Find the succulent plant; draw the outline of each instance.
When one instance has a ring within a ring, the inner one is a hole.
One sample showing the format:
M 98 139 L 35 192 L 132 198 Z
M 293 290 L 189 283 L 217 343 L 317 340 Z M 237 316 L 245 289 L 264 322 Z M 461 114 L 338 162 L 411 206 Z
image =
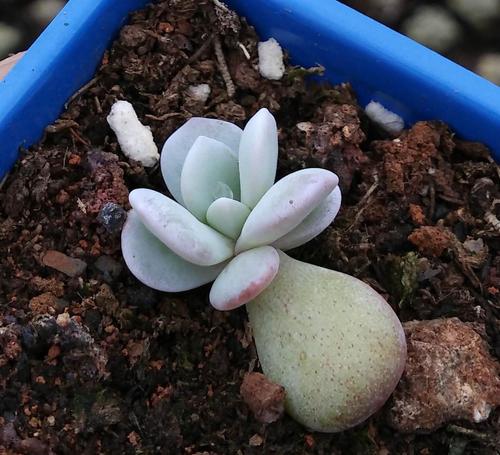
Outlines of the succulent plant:
M 262 367 L 267 376 L 286 387 L 288 412 L 309 428 L 320 431 L 341 431 L 364 420 L 381 406 L 393 391 L 402 373 L 406 357 L 405 336 L 399 320 L 384 299 L 367 285 L 351 276 L 296 261 L 282 252 L 308 242 L 331 224 L 340 208 L 341 195 L 336 174 L 324 169 L 305 169 L 289 174 L 275 183 L 278 153 L 278 137 L 275 119 L 267 109 L 261 109 L 249 121 L 243 130 L 225 121 L 193 117 L 167 139 L 161 155 L 161 170 L 169 191 L 176 201 L 158 192 L 147 189 L 136 189 L 130 193 L 131 209 L 122 232 L 122 251 L 129 269 L 143 283 L 160 291 L 181 292 L 214 281 L 208 299 L 217 310 L 228 310 L 246 304 Z
M 161 168 L 167 186 L 175 201 L 154 190 L 138 189 L 130 193 L 131 212 L 122 235 L 123 254 L 130 270 L 146 285 L 162 291 L 175 292 L 192 289 L 215 279 L 210 295 L 211 305 L 220 310 L 229 310 L 242 305 L 253 299 L 271 283 L 279 269 L 278 249 L 286 250 L 305 243 L 325 229 L 334 219 L 340 207 L 341 197 L 336 174 L 323 169 L 305 169 L 291 174 L 274 184 L 278 154 L 277 126 L 274 118 L 267 109 L 262 109 L 250 119 L 243 131 L 235 125 L 224 121 L 202 118 L 191 118 L 165 142 L 161 157 Z

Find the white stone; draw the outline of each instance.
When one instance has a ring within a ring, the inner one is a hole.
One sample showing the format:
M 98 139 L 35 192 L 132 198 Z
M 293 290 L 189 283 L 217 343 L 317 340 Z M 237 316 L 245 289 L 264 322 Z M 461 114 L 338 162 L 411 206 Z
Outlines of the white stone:
M 210 95 L 211 91 L 211 87 L 207 84 L 200 84 L 196 85 L 193 85 L 189 87 L 188 86 L 187 93 L 191 98 L 204 104 L 208 99 Z
M 371 4 L 377 9 L 377 17 L 385 21 L 389 21 L 391 22 L 397 19 L 401 13 L 405 5 L 403 0 L 371 0 Z
M 38 22 L 43 25 L 45 25 L 51 21 L 59 12 L 65 5 L 65 2 L 62 0 L 37 0 L 31 4 L 29 8 L 29 14 Z
M 410 17 L 402 24 L 402 29 L 403 33 L 420 43 L 438 52 L 444 52 L 454 45 L 460 37 L 462 32 L 461 28 L 457 21 L 442 7 L 437 5 L 423 5 L 418 7 Z
M 271 38 L 266 41 L 258 43 L 258 53 L 259 61 L 258 65 L 260 74 L 266 79 L 275 80 L 279 80 L 283 77 L 285 70 L 283 50 L 280 45 L 274 38 Z
M 475 27 L 480 28 L 494 20 L 500 16 L 500 0 L 447 0 L 447 5 L 456 12 L 461 15 L 461 17 L 475 26 Z
M 387 109 L 381 104 L 375 101 L 371 101 L 365 108 L 365 112 L 370 119 L 381 127 L 386 131 L 395 136 L 400 134 L 404 128 L 404 120 L 397 114 Z
M 110 113 L 107 118 L 108 123 L 116 135 L 119 144 L 122 151 L 127 158 L 140 162 L 144 167 L 153 167 L 158 161 L 160 156 L 150 128 L 141 124 L 131 103 L 124 101 L 117 101 L 112 107 Z
M 11 52 L 15 51 L 15 47 L 19 45 L 21 38 L 21 33 L 18 29 L 0 21 L 0 58 Z
M 500 86 L 500 53 L 488 53 L 482 55 L 479 59 L 476 66 L 476 71 L 482 76 L 494 83 Z

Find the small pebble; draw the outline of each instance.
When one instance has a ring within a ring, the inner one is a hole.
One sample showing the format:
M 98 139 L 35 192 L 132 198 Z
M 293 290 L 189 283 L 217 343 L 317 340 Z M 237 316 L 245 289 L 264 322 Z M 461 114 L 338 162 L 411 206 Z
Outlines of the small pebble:
M 126 219 L 127 214 L 125 210 L 119 205 L 115 203 L 111 202 L 106 202 L 102 207 L 97 217 L 97 219 L 106 230 L 110 233 L 115 233 L 120 232 Z
M 465 323 L 456 318 L 406 322 L 404 326 L 408 345 L 408 357 L 406 367 L 400 383 L 394 393 L 388 416 L 389 422 L 399 432 L 433 431 L 448 421 L 457 420 L 466 420 L 476 423 L 486 420 L 494 408 L 500 404 L 500 363 L 490 354 L 488 345 L 483 338 L 485 330 L 481 324 Z
M 440 6 L 432 5 L 422 5 L 416 9 L 413 15 L 402 24 L 402 32 L 411 38 L 424 45 L 438 52 L 444 52 L 451 48 L 458 40 L 462 33 L 461 27 L 455 19 L 445 9 Z
M 470 23 L 483 32 L 483 27 L 494 20 L 496 18 L 500 17 L 500 0 L 447 0 L 448 7 L 458 13 L 462 18 Z
M 276 421 L 282 417 L 284 413 L 284 405 L 286 394 L 284 387 L 271 381 L 264 375 L 260 373 L 253 372 L 245 374 L 240 390 L 241 396 L 252 412 L 257 421 L 264 423 L 271 423 Z
M 60 252 L 53 250 L 48 250 L 42 258 L 43 264 L 54 269 L 59 271 L 65 274 L 70 277 L 74 277 L 79 276 L 86 270 L 87 264 L 83 260 L 70 257 Z
M 116 280 L 119 276 L 123 268 L 121 264 L 110 256 L 100 256 L 96 261 L 94 265 L 98 271 L 102 273 L 103 277 L 106 282 L 110 283 Z
M 37 21 L 40 25 L 44 26 L 48 24 L 59 12 L 63 8 L 65 4 L 65 0 L 35 0 L 29 7 L 28 11 L 35 21 Z
M 204 104 L 208 99 L 210 95 L 211 91 L 211 87 L 207 84 L 199 84 L 197 85 L 193 85 L 188 87 L 187 92 L 188 96 L 189 96 L 194 100 Z
M 19 45 L 22 36 L 20 30 L 0 21 L 0 59 L 4 56 L 14 48 Z
M 478 61 L 476 66 L 476 70 L 480 75 L 489 80 L 495 84 L 500 85 L 500 53 L 486 53 L 481 56 Z

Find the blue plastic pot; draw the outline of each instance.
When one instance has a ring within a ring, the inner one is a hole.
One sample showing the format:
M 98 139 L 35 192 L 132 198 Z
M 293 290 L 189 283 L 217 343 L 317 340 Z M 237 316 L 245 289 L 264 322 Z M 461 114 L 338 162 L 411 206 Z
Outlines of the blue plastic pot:
M 403 116 L 408 124 L 424 119 L 440 119 L 450 124 L 461 137 L 486 143 L 493 150 L 496 158 L 500 160 L 500 88 L 405 37 L 333 0 L 227 0 L 228 4 L 249 20 L 264 39 L 273 35 L 289 52 L 294 62 L 306 66 L 321 64 L 326 68 L 326 77 L 334 83 L 348 81 L 352 83 L 362 106 L 374 99 Z M 121 26 L 126 22 L 128 13 L 147 4 L 148 0 L 71 0 L 0 85 L 0 178 L 7 172 L 16 160 L 20 146 L 29 146 L 39 139 L 45 126 L 51 123 L 58 117 L 66 100 L 93 75 L 105 50 Z

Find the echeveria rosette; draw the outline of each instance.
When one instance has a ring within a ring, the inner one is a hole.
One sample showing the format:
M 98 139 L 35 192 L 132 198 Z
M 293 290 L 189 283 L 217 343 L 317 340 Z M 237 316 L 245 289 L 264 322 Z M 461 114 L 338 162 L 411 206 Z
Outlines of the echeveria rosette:
M 167 186 L 175 201 L 156 191 L 141 188 L 130 193 L 130 202 L 133 209 L 123 231 L 122 248 L 128 267 L 145 284 L 161 291 L 177 292 L 191 289 L 216 279 L 209 297 L 212 305 L 219 310 L 229 310 L 245 304 L 253 299 L 271 283 L 279 270 L 279 257 L 276 247 L 285 250 L 301 245 L 320 233 L 333 221 L 340 207 L 341 197 L 336 174 L 323 169 L 305 169 L 289 175 L 275 183 L 278 152 L 277 126 L 274 118 L 267 109 L 262 109 L 249 120 L 243 131 L 233 124 L 221 120 L 194 118 L 188 121 L 165 142 L 161 157 L 161 168 Z
M 126 263 L 137 278 L 150 287 L 167 292 L 185 291 L 213 281 L 209 300 L 216 309 L 230 310 L 246 303 L 260 361 L 265 374 L 286 388 L 286 410 L 297 420 L 312 430 L 331 432 L 344 430 L 366 419 L 385 402 L 394 389 L 402 373 L 406 357 L 406 345 L 403 329 L 394 312 L 380 295 L 364 283 L 351 276 L 294 260 L 282 252 L 307 242 L 324 230 L 334 219 L 340 207 L 341 197 L 336 174 L 323 169 L 305 169 L 288 175 L 275 183 L 278 149 L 277 128 L 273 116 L 263 108 L 247 124 L 244 130 L 230 123 L 214 119 L 194 118 L 188 121 L 166 141 L 161 157 L 161 169 L 167 186 L 175 201 L 156 191 L 141 189 L 131 191 L 130 202 L 132 207 L 122 233 L 122 248 Z

